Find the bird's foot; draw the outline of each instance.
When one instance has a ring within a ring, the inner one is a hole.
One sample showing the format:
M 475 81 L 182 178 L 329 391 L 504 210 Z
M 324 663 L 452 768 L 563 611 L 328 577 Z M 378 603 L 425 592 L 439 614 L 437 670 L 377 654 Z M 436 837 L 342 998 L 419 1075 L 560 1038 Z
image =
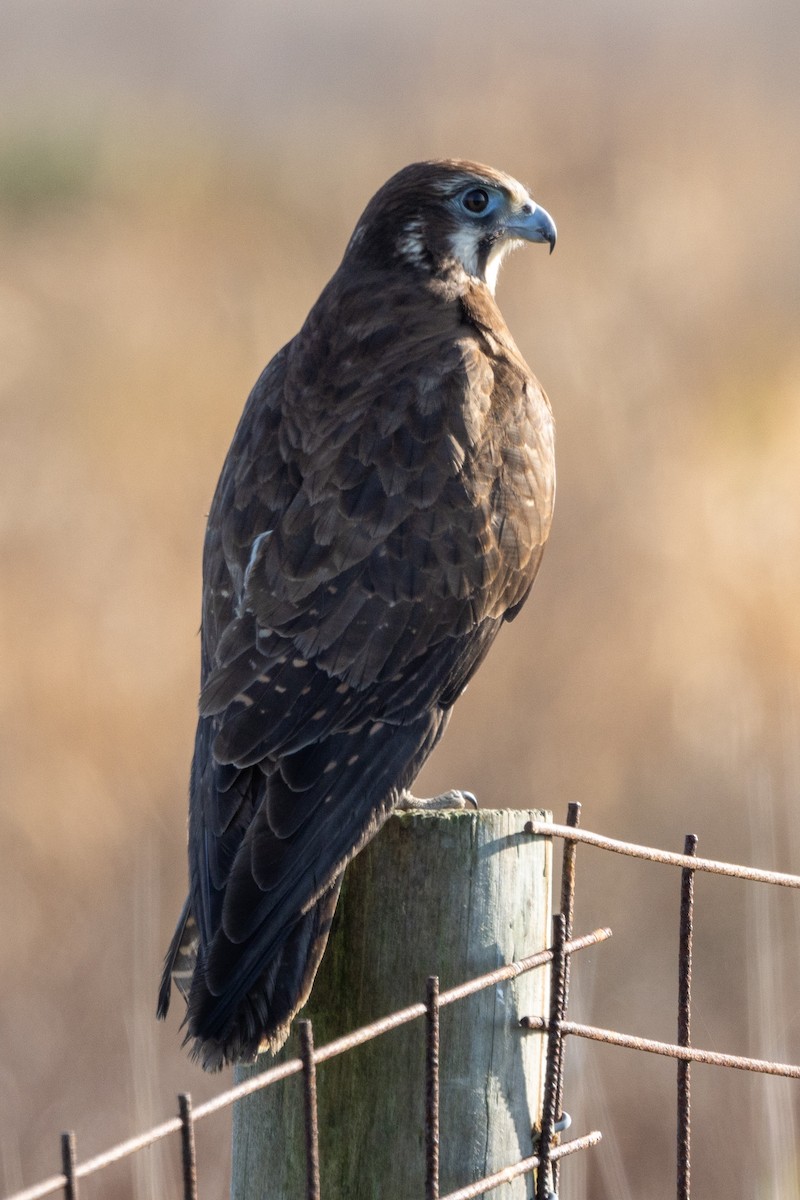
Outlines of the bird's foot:
M 477 810 L 479 806 L 476 798 L 472 792 L 452 789 L 444 793 L 430 798 L 420 798 L 413 796 L 408 790 L 402 793 L 397 804 L 397 810 L 408 812 L 427 812 L 451 809 L 463 809 L 471 807 Z

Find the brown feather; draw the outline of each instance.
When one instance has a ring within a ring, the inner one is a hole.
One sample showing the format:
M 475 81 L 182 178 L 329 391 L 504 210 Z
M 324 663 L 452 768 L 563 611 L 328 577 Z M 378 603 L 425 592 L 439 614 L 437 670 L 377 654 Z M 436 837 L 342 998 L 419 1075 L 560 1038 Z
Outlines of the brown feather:
M 553 423 L 548 402 L 518 351 L 481 273 L 489 254 L 481 242 L 467 261 L 465 247 L 489 230 L 458 208 L 458 195 L 470 186 L 491 188 L 500 212 L 511 212 L 527 195 L 510 177 L 474 163 L 443 161 L 407 167 L 380 189 L 361 217 L 343 260 L 296 337 L 275 356 L 253 388 L 229 451 L 210 512 L 204 556 L 201 701 L 191 785 L 189 852 L 191 893 L 165 967 L 159 1012 L 166 1010 L 172 968 L 186 969 L 187 945 L 197 958 L 189 998 L 188 1035 L 207 1068 L 255 1054 L 260 1044 L 279 1045 L 309 991 L 324 948 L 345 865 L 382 824 L 444 731 L 451 707 L 484 657 L 504 619 L 511 618 L 530 590 L 550 526 L 554 496 Z M 192 942 L 180 932 L 192 918 Z

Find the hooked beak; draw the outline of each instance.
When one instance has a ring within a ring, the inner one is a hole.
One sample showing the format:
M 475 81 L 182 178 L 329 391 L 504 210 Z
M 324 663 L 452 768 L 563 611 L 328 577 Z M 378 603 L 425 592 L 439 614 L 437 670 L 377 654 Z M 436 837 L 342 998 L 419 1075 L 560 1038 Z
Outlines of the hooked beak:
M 557 234 L 556 225 L 547 211 L 532 201 L 521 208 L 506 225 L 506 230 L 509 236 L 523 239 L 532 242 L 549 242 L 551 254 L 556 244 Z

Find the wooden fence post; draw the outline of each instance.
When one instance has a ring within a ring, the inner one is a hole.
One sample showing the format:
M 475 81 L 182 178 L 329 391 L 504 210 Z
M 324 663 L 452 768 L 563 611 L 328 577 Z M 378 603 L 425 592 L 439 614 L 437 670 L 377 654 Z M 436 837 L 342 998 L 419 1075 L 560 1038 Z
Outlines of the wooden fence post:
M 546 947 L 551 933 L 551 841 L 521 832 L 527 820 L 550 818 L 539 811 L 482 810 L 394 816 L 348 869 L 328 948 L 303 1017 L 312 1019 L 316 1047 L 406 1005 L 425 1001 L 427 977 L 439 974 L 442 990 Z M 440 1174 L 442 1195 L 533 1153 L 531 1128 L 540 1119 L 546 1039 L 518 1028 L 521 1015 L 548 1013 L 549 971 L 541 968 L 443 1008 L 440 1031 Z M 425 1195 L 425 1023 L 421 1019 L 322 1064 L 317 1069 L 322 1200 L 421 1200 Z M 302 1079 L 297 1075 L 239 1102 L 234 1112 L 231 1200 L 301 1200 L 306 1195 Z M 532 1193 L 530 1176 L 492 1191 L 494 1200 L 521 1200 Z M 277 1061 L 265 1056 L 254 1066 L 236 1069 L 239 1081 Z M 299 1055 L 295 1032 L 277 1060 Z

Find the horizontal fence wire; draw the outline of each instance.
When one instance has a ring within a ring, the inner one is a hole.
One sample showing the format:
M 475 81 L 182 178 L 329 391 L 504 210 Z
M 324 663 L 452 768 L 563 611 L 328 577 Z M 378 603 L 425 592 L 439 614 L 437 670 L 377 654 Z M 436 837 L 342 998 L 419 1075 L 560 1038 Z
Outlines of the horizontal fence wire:
M 472 1200 L 501 1185 L 538 1168 L 540 1159 L 536 1156 L 532 1156 L 447 1195 L 440 1200 Z M 549 1157 L 551 1161 L 557 1161 L 577 1151 L 589 1148 L 598 1144 L 602 1139 L 602 1134 L 598 1131 L 593 1131 L 588 1134 L 551 1149 Z
M 421 1002 L 404 1008 L 306 1054 L 276 1066 L 229 1089 L 193 1109 L 189 1097 L 181 1097 L 181 1114 L 80 1163 L 75 1162 L 74 1136 L 70 1133 L 62 1138 L 64 1172 L 11 1195 L 5 1200 L 39 1200 L 60 1191 L 77 1199 L 78 1182 L 176 1133 L 182 1133 L 184 1152 L 184 1196 L 195 1198 L 193 1127 L 199 1120 L 225 1109 L 241 1099 L 302 1071 L 308 1072 L 318 1064 L 350 1050 L 403 1025 L 429 1015 L 430 1003 Z M 529 820 L 523 828 L 527 834 L 565 839 L 571 855 L 577 842 L 618 854 L 689 870 L 800 889 L 800 876 L 665 851 L 596 834 L 575 825 L 561 825 Z M 800 1066 L 703 1050 L 692 1046 L 667 1043 L 560 1019 L 555 1031 L 559 1038 L 570 1035 L 679 1060 L 800 1079 Z M 554 961 L 552 947 L 439 993 L 437 1009 Z M 440 1200 L 469 1200 L 519 1176 L 537 1170 L 540 1158 L 533 1156 L 444 1197 Z M 543 1155 L 552 1165 L 573 1152 L 598 1144 L 602 1135 L 596 1131 L 568 1142 L 549 1146 Z M 603 928 L 565 942 L 562 951 L 568 956 L 609 939 L 612 930 Z M 550 1033 L 552 1021 L 536 1015 L 521 1020 L 522 1028 Z
M 420 1001 L 313 1050 L 313 1060 L 315 1065 L 335 1057 L 410 1022 L 425 1017 L 428 1010 L 426 1003 Z M 303 1071 L 302 1058 L 294 1058 L 241 1083 L 191 1110 L 193 1123 L 228 1107 L 247 1096 Z M 127 1140 L 94 1157 L 76 1165 L 73 1172 L 75 1180 L 87 1177 L 181 1130 L 184 1123 L 180 1116 L 166 1121 L 137 1136 Z M 440 993 L 438 1003 L 440 1008 L 495 985 L 551 963 L 554 950 L 548 948 L 456 986 Z M 68 1184 L 67 1175 L 61 1174 L 47 1179 L 36 1185 L 8 1196 L 5 1200 L 37 1200 L 63 1190 Z M 570 941 L 564 947 L 564 953 L 570 955 L 605 941 L 611 937 L 611 929 L 601 928 Z
M 692 870 L 792 888 L 800 890 L 800 876 L 788 873 L 771 871 L 652 848 L 611 838 L 582 829 L 566 825 L 551 824 L 541 821 L 527 821 L 524 832 L 535 835 L 559 837 L 574 842 L 580 842 L 626 856 Z
M 570 1021 L 561 1021 L 559 1025 L 561 1036 L 572 1035 L 607 1044 L 680 1060 L 800 1080 L 800 1065 L 796 1065 L 722 1053 L 649 1039 Z M 550 1027 L 549 1019 L 538 1016 L 526 1016 L 520 1019 L 522 1027 L 539 1032 L 548 1032 Z

